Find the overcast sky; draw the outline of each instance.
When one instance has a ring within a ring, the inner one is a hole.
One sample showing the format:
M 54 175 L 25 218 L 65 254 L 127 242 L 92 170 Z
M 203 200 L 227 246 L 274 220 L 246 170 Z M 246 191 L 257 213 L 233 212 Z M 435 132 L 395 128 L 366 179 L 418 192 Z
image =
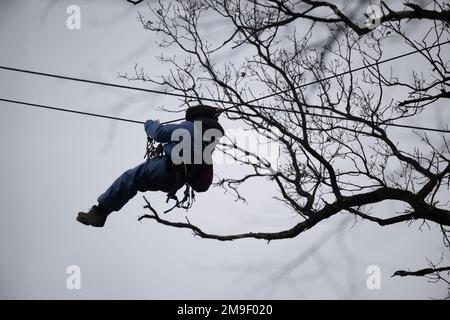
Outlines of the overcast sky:
M 293 239 L 270 242 L 251 239 L 224 243 L 195 237 L 188 231 L 166 227 L 149 220 L 137 223 L 137 217 L 145 213 L 143 198 L 139 194 L 119 213 L 112 214 L 104 229 L 89 228 L 75 222 L 76 212 L 88 209 L 119 174 L 143 161 L 146 137 L 142 126 L 133 124 L 36 109 L 0 102 L 0 189 L 0 298 L 39 298 L 88 299 L 92 298 L 197 299 L 248 299 L 425 298 L 446 296 L 446 287 L 440 284 L 430 284 L 424 279 L 389 277 L 394 271 L 407 268 L 419 269 L 427 266 L 426 257 L 438 262 L 443 251 L 442 238 L 434 224 L 419 231 L 420 222 L 382 227 L 366 222 L 355 223 L 351 216 L 338 215 Z M 153 34 L 145 31 L 137 20 L 138 10 L 146 14 L 146 5 L 133 6 L 123 0 L 70 1 L 28 0 L 0 0 L 0 65 L 120 83 L 127 83 L 117 77 L 118 72 L 130 72 L 137 62 L 153 75 L 163 74 L 167 71 L 154 57 L 160 53 Z M 159 111 L 160 107 L 176 104 L 173 98 L 21 74 L 0 70 L 0 98 L 21 100 L 141 120 L 152 118 L 171 119 L 175 115 Z M 278 231 L 298 223 L 298 217 L 274 198 L 278 194 L 269 181 L 244 186 L 242 190 L 249 204 L 236 203 L 232 196 L 218 189 L 197 195 L 197 201 L 188 215 L 190 221 L 211 233 L 228 234 L 249 231 Z M 81 30 L 68 30 L 66 9 L 71 3 L 81 7 Z M 366 285 L 367 269 L 371 265 L 379 266 L 382 273 L 381 290 L 369 290 Z M 81 268 L 81 290 L 70 290 L 66 287 L 67 269 L 72 264 Z M 147 196 L 158 209 L 166 209 L 164 194 L 152 193 Z M 227 176 L 241 171 L 238 166 L 217 166 L 217 174 Z M 185 221 L 185 211 L 170 212 L 170 220 Z M 220 25 L 208 24 L 209 32 L 221 32 Z M 386 203 L 383 208 L 388 213 L 395 211 L 394 203 Z M 237 128 L 239 124 L 223 121 L 225 128 Z

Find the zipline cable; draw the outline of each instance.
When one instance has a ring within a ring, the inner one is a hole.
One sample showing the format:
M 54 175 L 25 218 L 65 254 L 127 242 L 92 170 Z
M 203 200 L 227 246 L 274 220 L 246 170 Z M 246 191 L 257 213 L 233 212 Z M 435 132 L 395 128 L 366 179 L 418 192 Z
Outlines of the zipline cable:
M 244 103 L 238 103 L 231 101 L 227 101 L 211 98 L 192 96 L 184 94 L 158 90 L 123 85 L 100 81 L 81 78 L 67 76 L 56 74 L 24 69 L 0 65 L 0 69 L 17 72 L 66 80 L 81 82 L 131 90 L 158 94 L 199 100 L 233 105 L 224 109 L 224 111 L 240 106 L 244 106 L 258 108 L 263 108 L 262 106 L 256 105 L 252 105 L 252 103 L 256 102 L 288 92 L 292 90 L 290 89 L 279 91 L 254 99 Z M 331 76 L 319 79 L 298 86 L 294 89 L 300 89 L 315 84 L 355 72 L 363 70 L 402 58 L 450 43 L 450 40 L 444 42 L 435 44 L 421 49 L 415 50 L 396 56 L 369 64 L 353 69 L 348 70 Z M 173 122 L 178 121 L 183 119 L 178 119 L 171 121 Z
M 141 121 L 124 118 L 116 117 L 105 115 L 94 113 L 86 112 L 75 110 L 63 108 L 49 106 L 45 105 L 26 102 L 15 100 L 0 98 L 0 101 L 6 102 L 14 104 L 20 104 L 26 106 L 37 108 L 46 109 L 55 111 L 59 111 L 77 114 L 88 116 L 103 118 L 127 122 L 140 124 L 144 124 L 145 123 Z
M 14 104 L 19 104 L 30 107 L 45 109 L 83 115 L 88 116 L 103 118 L 114 120 L 127 122 L 139 124 L 143 124 L 146 122 L 125 118 L 117 117 L 94 113 L 80 111 L 76 110 L 57 107 L 14 100 L 8 99 L 0 98 L 0 102 L 1 101 Z M 450 133 L 450 130 L 439 129 L 435 128 L 414 126 L 392 123 L 383 123 L 377 125 L 382 125 L 420 130 L 437 132 L 444 133 Z M 343 117 L 305 112 L 304 113 L 308 115 L 334 119 L 350 121 L 359 122 L 357 121 Z M 163 122 L 160 124 L 166 124 L 182 120 L 184 120 L 184 118 L 179 119 Z
M 244 103 L 238 103 L 209 98 L 201 98 L 187 95 L 164 91 L 134 87 L 86 79 L 72 77 L 48 73 L 10 67 L 0 65 L 0 69 L 11 71 L 18 72 L 67 80 L 82 82 L 101 85 L 125 89 L 148 92 L 153 93 L 186 98 L 193 98 L 213 102 L 228 104 L 233 105 L 224 109 L 224 111 L 240 106 L 244 106 L 286 112 L 300 113 L 299 111 L 252 105 L 252 103 L 278 95 L 291 91 L 291 89 L 287 89 L 257 98 Z M 319 79 L 306 83 L 295 88 L 298 89 L 325 81 L 354 72 L 362 70 L 414 54 L 450 43 L 450 40 L 445 42 L 436 44 L 396 56 L 380 61 L 353 69 L 348 70 L 338 74 L 324 78 Z M 7 99 L 0 99 L 1 101 L 18 104 L 26 105 L 26 106 L 66 112 L 121 121 L 143 124 L 144 122 L 140 121 L 81 111 L 38 104 Z M 438 132 L 446 133 L 450 133 L 450 131 L 441 129 L 414 126 L 391 123 L 383 123 L 383 125 L 396 127 Z M 347 118 L 328 115 L 320 115 L 304 111 L 304 114 L 336 119 L 355 121 Z M 184 120 L 184 118 L 181 118 L 161 123 L 166 124 Z M 327 109 L 322 107 L 318 107 L 310 106 L 313 108 Z

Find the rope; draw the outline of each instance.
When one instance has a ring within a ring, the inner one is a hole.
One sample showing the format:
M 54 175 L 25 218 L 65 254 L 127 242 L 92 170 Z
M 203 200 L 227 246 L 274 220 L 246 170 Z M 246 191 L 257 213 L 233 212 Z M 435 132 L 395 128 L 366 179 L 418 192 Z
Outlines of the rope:
M 17 72 L 66 80 L 81 82 L 131 90 L 152 93 L 165 95 L 192 99 L 225 104 L 232 104 L 232 106 L 225 108 L 224 111 L 240 106 L 244 106 L 256 108 L 265 108 L 258 105 L 251 105 L 253 103 L 291 91 L 291 89 L 288 89 L 276 92 L 242 103 L 237 103 L 230 101 L 226 101 L 210 98 L 200 97 L 165 91 L 128 86 L 101 81 L 87 79 L 67 76 L 56 74 L 18 68 L 0 65 L 0 69 Z M 442 43 L 438 43 L 421 49 L 416 49 L 406 53 L 383 60 L 362 66 L 355 69 L 351 69 L 331 76 L 315 80 L 296 87 L 293 89 L 300 89 L 305 87 L 355 72 L 359 71 L 383 64 L 418 53 L 448 44 L 450 43 L 450 40 Z M 164 123 L 170 123 L 183 120 L 183 118 L 182 118 L 166 122 Z M 103 116 L 107 118 L 110 116 Z
M 130 119 L 117 117 L 94 113 L 80 111 L 76 110 L 57 107 L 20 101 L 19 100 L 15 100 L 0 98 L 0 101 L 16 104 L 24 105 L 30 107 L 41 108 L 56 111 L 66 112 L 70 113 L 102 118 L 139 124 L 143 124 L 146 122 Z M 420 130 L 437 132 L 444 133 L 450 133 L 450 130 L 439 129 L 435 128 L 414 126 L 401 124 L 390 123 L 377 124 L 379 125 L 383 125 L 402 128 L 406 128 Z M 307 115 L 316 116 L 340 120 L 353 121 L 357 122 L 356 120 L 348 119 L 348 118 L 329 115 L 323 115 L 307 112 L 303 112 Z M 183 118 L 162 122 L 160 124 L 166 124 L 179 121 L 185 119 Z M 289 112 L 300 113 L 299 111 L 289 110 L 283 110 Z M 261 107 L 269 110 L 274 108 L 265 107 Z
M 38 104 L 26 102 L 15 100 L 0 98 L 0 101 L 16 104 L 19 104 L 31 107 L 38 108 L 46 109 L 55 111 L 59 111 L 88 116 L 103 118 L 109 119 L 140 124 L 144 124 L 144 122 L 136 120 L 105 115 L 101 114 L 86 112 L 75 110 L 69 109 Z

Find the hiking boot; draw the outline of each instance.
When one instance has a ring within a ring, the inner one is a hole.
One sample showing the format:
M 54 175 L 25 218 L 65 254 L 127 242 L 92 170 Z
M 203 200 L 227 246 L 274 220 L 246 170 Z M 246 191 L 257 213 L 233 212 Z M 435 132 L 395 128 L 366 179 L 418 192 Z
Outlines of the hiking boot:
M 81 223 L 85 225 L 88 225 L 96 227 L 103 227 L 105 223 L 107 218 L 107 214 L 103 213 L 98 206 L 94 205 L 88 212 L 79 212 L 77 217 L 76 220 Z

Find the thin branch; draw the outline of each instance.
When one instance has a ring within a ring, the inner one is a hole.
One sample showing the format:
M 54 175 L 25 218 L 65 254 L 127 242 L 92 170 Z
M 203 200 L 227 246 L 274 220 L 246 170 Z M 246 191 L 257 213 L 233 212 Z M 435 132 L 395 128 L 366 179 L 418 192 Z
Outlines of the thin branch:
M 450 266 L 446 266 L 448 267 L 434 268 L 428 268 L 422 269 L 415 271 L 410 271 L 400 270 L 395 272 L 391 277 L 398 276 L 404 277 L 407 276 L 424 276 L 437 273 L 448 271 L 450 271 Z

